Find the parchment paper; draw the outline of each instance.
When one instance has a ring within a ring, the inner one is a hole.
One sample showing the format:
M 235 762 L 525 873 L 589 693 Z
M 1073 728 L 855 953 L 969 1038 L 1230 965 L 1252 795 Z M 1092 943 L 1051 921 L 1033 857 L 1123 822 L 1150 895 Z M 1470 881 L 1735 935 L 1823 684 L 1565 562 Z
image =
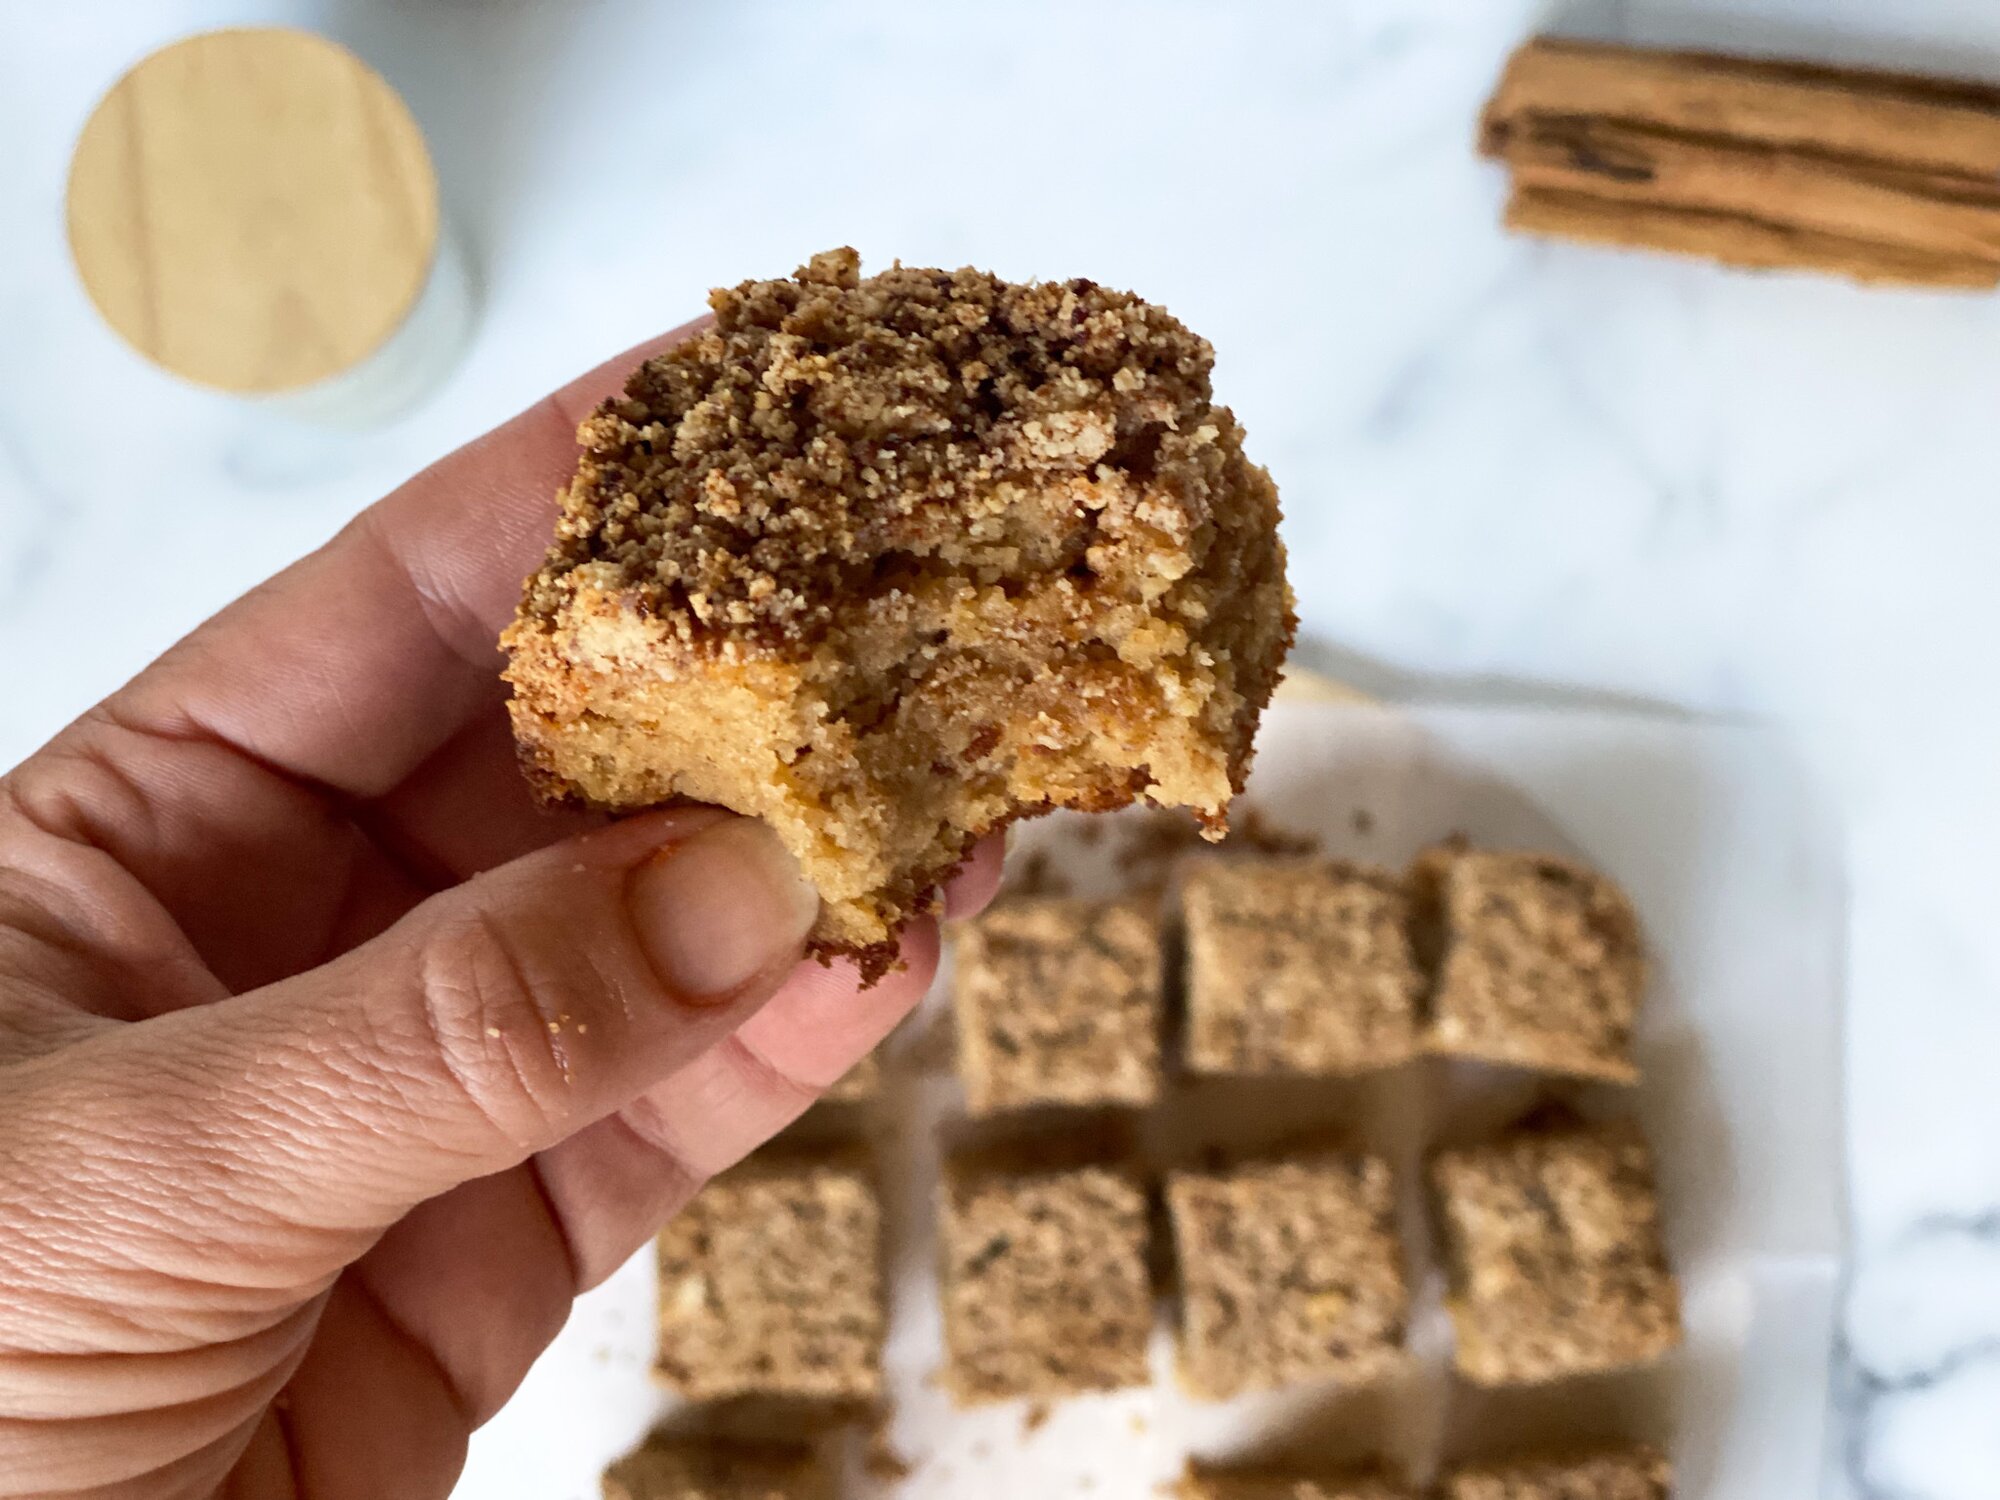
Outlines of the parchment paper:
M 894 1479 L 849 1441 L 850 1494 L 992 1500 L 1048 1495 L 1150 1498 L 1190 1457 L 1325 1462 L 1378 1453 L 1422 1476 L 1445 1454 L 1499 1450 L 1540 1438 L 1648 1437 L 1675 1456 L 1681 1500 L 1757 1500 L 1817 1493 L 1843 1232 L 1839 1025 L 1842 908 L 1837 839 L 1780 740 L 1758 730 L 1626 715 L 1278 703 L 1267 717 L 1247 798 L 1265 825 L 1314 835 L 1328 852 L 1392 863 L 1453 832 L 1487 845 L 1557 849 L 1589 859 L 1626 885 L 1646 927 L 1656 969 L 1638 1045 L 1645 1078 L 1637 1089 L 1557 1089 L 1587 1113 L 1637 1113 L 1656 1147 L 1670 1251 L 1684 1283 L 1687 1347 L 1660 1370 L 1495 1396 L 1458 1387 L 1445 1373 L 1449 1340 L 1414 1171 L 1427 1141 L 1479 1135 L 1550 1091 L 1529 1078 L 1482 1068 L 1427 1063 L 1351 1084 L 1229 1082 L 1175 1087 L 1161 1106 L 1128 1124 L 1134 1150 L 1154 1166 L 1189 1158 L 1206 1143 L 1251 1147 L 1305 1130 L 1336 1132 L 1390 1156 L 1400 1167 L 1417 1304 L 1407 1374 L 1371 1391 L 1310 1388 L 1216 1405 L 1193 1402 L 1174 1389 L 1166 1310 L 1155 1336 L 1152 1387 L 1034 1409 L 1020 1403 L 959 1413 L 933 1379 L 941 1360 L 930 1202 L 940 1144 L 1094 1126 L 1049 1116 L 973 1128 L 959 1118 L 946 1015 L 937 994 L 888 1047 L 888 1095 L 867 1112 L 818 1112 L 807 1131 L 864 1131 L 875 1143 L 889 1193 L 892 1293 L 888 1415 L 879 1440 L 908 1470 Z M 651 1382 L 653 1268 L 644 1254 L 587 1297 L 511 1404 L 476 1439 L 459 1495 L 490 1500 L 592 1500 L 599 1472 L 673 1405 Z M 1157 875 L 1160 813 L 1056 817 L 1020 828 L 1009 866 L 1091 893 Z

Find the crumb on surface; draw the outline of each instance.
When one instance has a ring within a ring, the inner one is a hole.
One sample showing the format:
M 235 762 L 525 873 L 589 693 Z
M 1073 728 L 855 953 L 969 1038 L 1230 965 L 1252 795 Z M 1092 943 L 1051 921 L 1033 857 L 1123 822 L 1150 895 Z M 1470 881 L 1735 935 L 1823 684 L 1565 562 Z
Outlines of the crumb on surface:
M 1120 829 L 1122 837 L 1114 859 L 1117 869 L 1135 885 L 1163 884 L 1168 871 L 1186 857 L 1208 847 L 1198 829 L 1189 826 L 1185 819 L 1157 812 L 1128 819 Z
M 1238 856 L 1306 857 L 1316 853 L 1321 845 L 1317 836 L 1282 828 L 1257 806 L 1240 804 L 1233 808 L 1228 836 L 1219 842 L 1206 838 L 1183 818 L 1159 812 L 1125 821 L 1122 841 L 1114 859 L 1117 868 L 1137 886 L 1163 885 L 1169 872 L 1191 856 L 1213 855 Z
M 1367 1382 L 1400 1368 L 1410 1302 L 1394 1219 L 1394 1183 L 1386 1161 L 1318 1153 L 1206 1172 L 1170 1173 L 1165 1190 L 1180 1284 L 1179 1368 L 1182 1385 L 1197 1398 L 1218 1400 L 1257 1390 L 1316 1380 Z
M 715 292 L 715 326 L 647 362 L 581 427 L 582 459 L 564 492 L 555 542 L 505 636 L 515 733 L 530 777 L 546 796 L 620 812 L 686 796 L 766 819 L 798 857 L 824 898 L 815 950 L 855 955 L 871 978 L 893 957 L 895 936 L 981 835 L 1053 806 L 1102 811 L 1139 798 L 1187 808 L 1219 832 L 1295 627 L 1270 477 L 1244 456 L 1240 425 L 1211 399 L 1211 348 L 1158 307 L 1087 281 L 1013 285 L 985 273 L 896 267 L 864 279 L 851 249 L 820 254 L 795 275 Z
M 1511 1132 L 1483 1145 L 1439 1151 L 1429 1168 L 1448 1283 L 1447 1304 L 1455 1331 L 1454 1366 L 1468 1379 L 1483 1385 L 1528 1384 L 1652 1363 L 1680 1343 L 1680 1291 L 1666 1259 L 1649 1150 L 1635 1127 L 1623 1122 L 1603 1125 L 1564 1125 Z
M 1242 809 L 1240 817 L 1234 819 L 1226 844 L 1231 851 L 1275 857 L 1305 858 L 1318 854 L 1322 842 L 1317 835 L 1284 828 L 1272 820 L 1262 808 L 1252 805 Z
M 1200 1074 L 1348 1074 L 1394 1066 L 1416 1055 L 1424 980 L 1410 936 L 1411 901 L 1403 880 L 1385 871 L 1340 861 L 1279 859 L 1204 861 L 1189 869 L 1182 892 L 1186 935 L 1187 1014 L 1184 1047 L 1188 1069 Z

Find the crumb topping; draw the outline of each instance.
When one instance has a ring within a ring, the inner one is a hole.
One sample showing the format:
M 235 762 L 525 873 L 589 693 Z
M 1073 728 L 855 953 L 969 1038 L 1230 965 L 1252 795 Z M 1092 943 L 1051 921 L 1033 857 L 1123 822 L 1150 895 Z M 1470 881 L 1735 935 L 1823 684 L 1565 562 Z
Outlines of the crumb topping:
M 818 254 L 791 279 L 751 281 L 713 293 L 714 328 L 645 363 L 580 429 L 585 458 L 567 493 L 554 553 L 528 590 L 529 612 L 553 614 L 571 574 L 633 591 L 642 608 L 679 622 L 688 639 L 719 631 L 782 642 L 822 633 L 839 609 L 920 586 L 933 563 L 992 585 L 1027 571 L 1068 573 L 1081 593 L 1105 587 L 1135 598 L 1153 598 L 1191 565 L 1184 553 L 1205 520 L 1206 477 L 1230 458 L 1219 438 L 1234 419 L 1210 406 L 1211 347 L 1159 308 L 1087 280 L 1014 285 L 977 270 L 894 268 L 864 280 L 851 248 Z

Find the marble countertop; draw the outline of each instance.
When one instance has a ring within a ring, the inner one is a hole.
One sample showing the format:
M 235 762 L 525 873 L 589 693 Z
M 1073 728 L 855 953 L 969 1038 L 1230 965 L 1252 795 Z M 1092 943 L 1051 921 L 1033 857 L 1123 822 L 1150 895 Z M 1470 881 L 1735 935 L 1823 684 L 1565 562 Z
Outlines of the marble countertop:
M 1535 0 L 1322 0 L 1218 6 L 1196 0 L 794 4 L 102 0 L 0 11 L 0 764 L 13 762 L 211 610 L 323 537 L 397 480 L 581 368 L 695 311 L 709 284 L 786 271 L 816 248 L 853 242 L 870 263 L 983 264 L 1015 277 L 1084 274 L 1158 298 L 1217 344 L 1217 381 L 1282 487 L 1311 659 L 1390 692 L 1573 696 L 1772 720 L 1786 727 L 1848 827 L 1852 916 L 1848 1080 L 1854 1268 L 1829 1496 L 1987 1500 L 2000 1490 L 2000 896 L 2000 678 L 1988 661 L 1999 631 L 2000 300 L 1877 291 L 1508 240 L 1495 229 L 1501 182 L 1470 150 L 1473 115 L 1509 46 L 1553 17 Z M 484 306 L 466 361 L 426 406 L 387 428 L 342 435 L 176 386 L 131 357 L 94 318 L 67 266 L 59 210 L 68 149 L 93 99 L 139 54 L 187 29 L 259 19 L 314 26 L 347 41 L 401 88 L 429 135 Z M 1614 34 L 2000 74 L 2000 9 L 1978 0 L 1614 0 L 1559 9 L 1565 27 Z

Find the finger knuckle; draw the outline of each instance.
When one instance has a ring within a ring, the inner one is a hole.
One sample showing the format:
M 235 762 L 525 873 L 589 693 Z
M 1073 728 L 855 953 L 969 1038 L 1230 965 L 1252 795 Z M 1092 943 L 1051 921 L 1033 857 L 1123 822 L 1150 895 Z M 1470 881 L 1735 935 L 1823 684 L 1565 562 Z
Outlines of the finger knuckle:
M 558 1114 L 573 1077 L 573 1064 L 566 1043 L 569 1008 L 578 981 L 575 965 L 526 942 L 505 922 L 477 913 L 442 927 L 424 947 L 420 963 L 422 1010 L 429 1041 L 445 1084 L 497 1134 L 524 1150 L 536 1146 Z

